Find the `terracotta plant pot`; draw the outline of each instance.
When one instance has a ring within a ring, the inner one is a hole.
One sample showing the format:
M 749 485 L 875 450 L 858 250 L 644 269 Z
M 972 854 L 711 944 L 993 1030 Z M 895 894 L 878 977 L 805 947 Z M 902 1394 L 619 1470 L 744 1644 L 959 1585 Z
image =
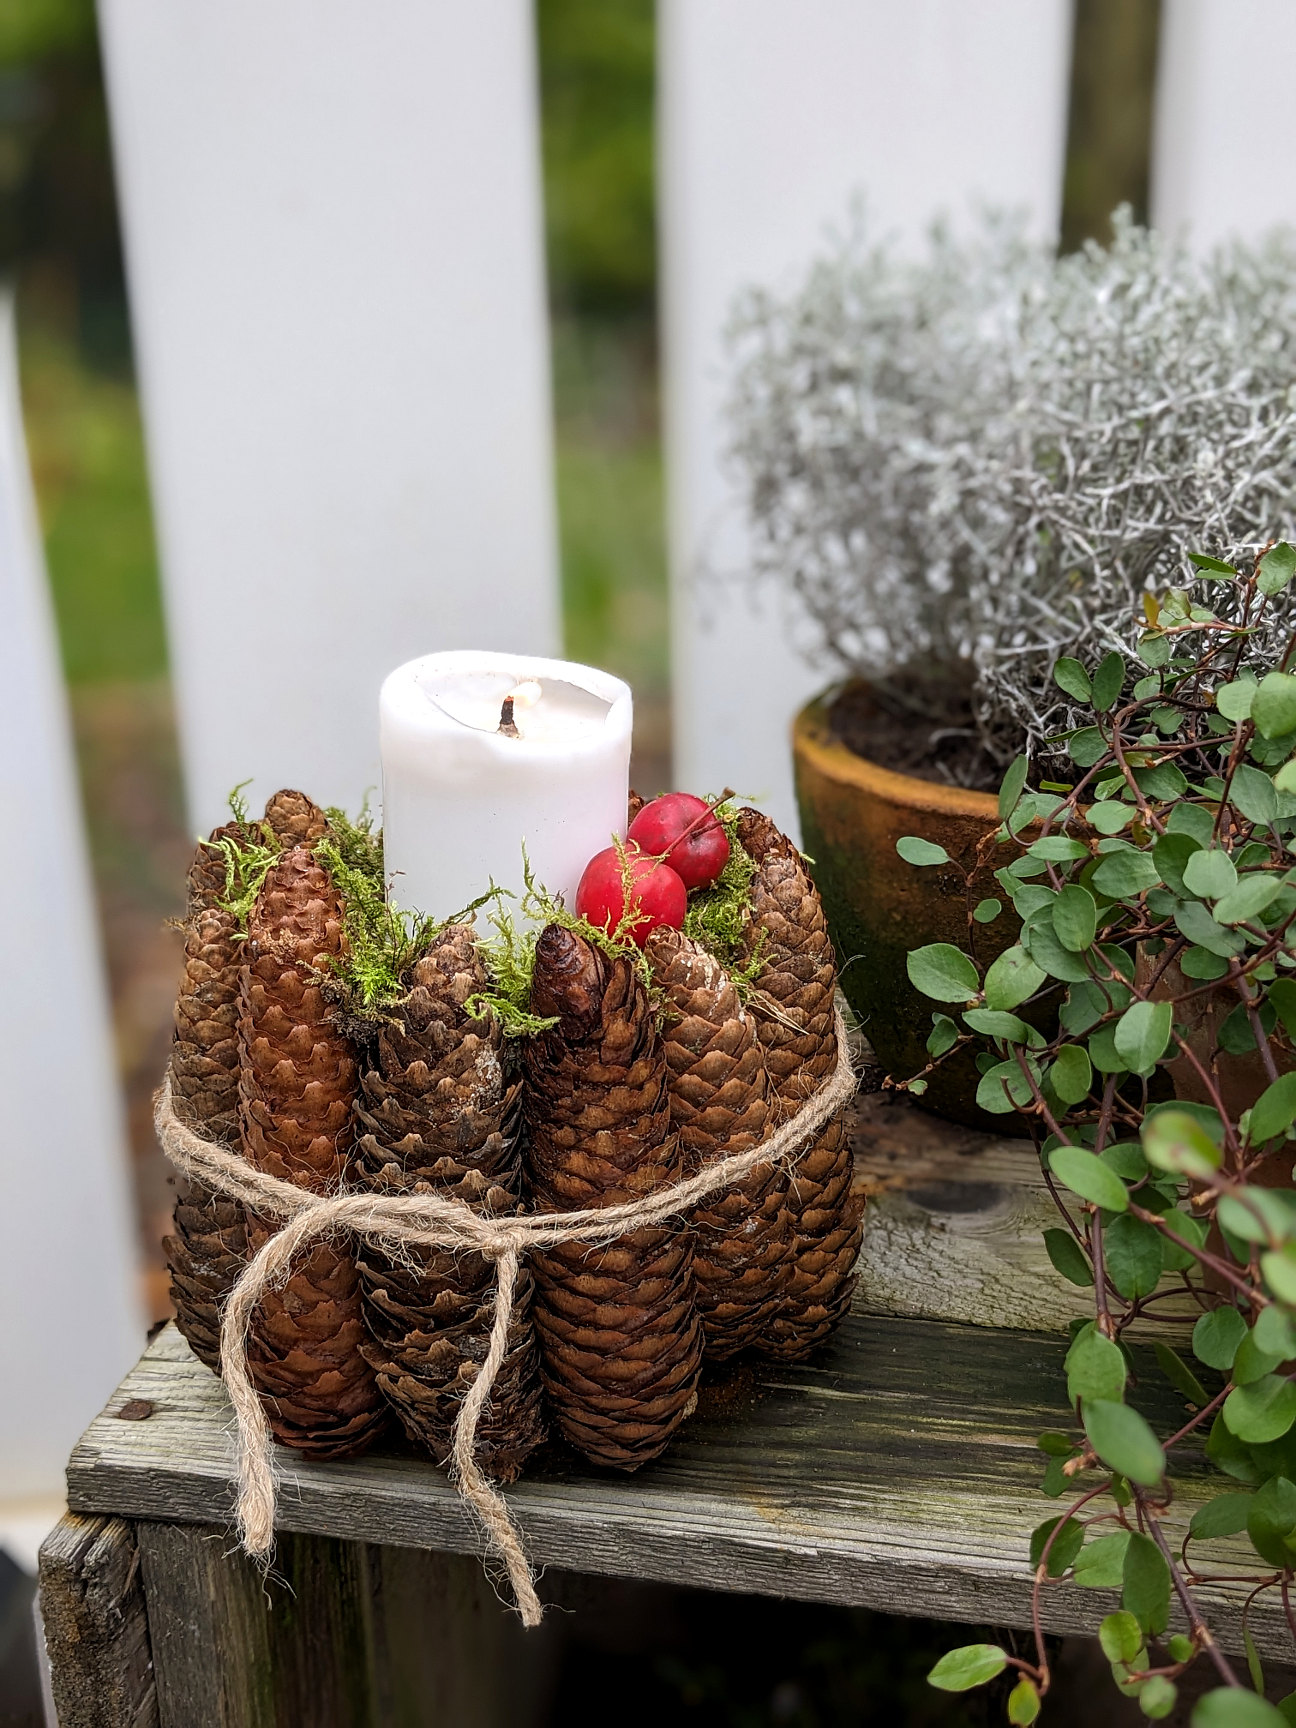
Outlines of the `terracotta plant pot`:
M 804 841 L 825 906 L 841 972 L 841 986 L 885 1070 L 899 1078 L 915 1075 L 924 1065 L 935 1004 L 909 984 L 905 959 L 909 949 L 939 940 L 965 947 L 968 940 L 968 896 L 959 873 L 946 867 L 915 868 L 897 855 L 896 840 L 914 834 L 942 845 L 953 859 L 970 866 L 981 841 L 998 822 L 997 799 L 991 794 L 937 784 L 882 768 L 845 747 L 830 732 L 827 698 L 818 698 L 801 711 L 794 724 L 795 775 Z M 955 1121 L 1008 1134 L 1021 1131 L 1018 1118 L 984 1114 L 974 1103 L 978 1074 L 970 1054 L 945 1063 L 932 1077 L 922 1103 Z M 1020 925 L 1008 902 L 993 924 L 974 927 L 979 959 L 987 962 L 1015 940 Z M 981 870 L 971 884 L 971 905 L 988 896 L 1005 899 L 989 868 Z

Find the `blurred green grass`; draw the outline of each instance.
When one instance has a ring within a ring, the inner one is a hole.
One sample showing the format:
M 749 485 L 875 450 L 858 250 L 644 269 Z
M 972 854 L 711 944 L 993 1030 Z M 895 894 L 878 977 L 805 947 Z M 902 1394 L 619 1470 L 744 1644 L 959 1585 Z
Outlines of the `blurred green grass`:
M 21 363 L 25 421 L 66 676 L 71 685 L 149 679 L 166 671 L 166 648 L 141 426 L 135 390 L 129 380 L 103 372 L 87 362 L 69 333 L 38 314 L 21 318 Z

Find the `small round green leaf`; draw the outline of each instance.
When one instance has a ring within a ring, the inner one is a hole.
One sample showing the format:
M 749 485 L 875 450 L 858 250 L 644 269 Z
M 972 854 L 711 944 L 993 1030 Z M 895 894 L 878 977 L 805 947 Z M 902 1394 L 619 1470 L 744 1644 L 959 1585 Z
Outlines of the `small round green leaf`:
M 1122 1180 L 1093 1154 L 1080 1148 L 1064 1146 L 1054 1150 L 1049 1159 L 1049 1166 L 1053 1175 L 1075 1194 L 1110 1211 L 1125 1212 L 1128 1208 L 1128 1193 Z
M 1030 1560 L 1033 1568 L 1037 1569 L 1048 1546 L 1048 1577 L 1060 1577 L 1067 1571 L 1083 1547 L 1085 1536 L 1085 1524 L 1079 1519 L 1068 1519 L 1058 1533 L 1053 1534 L 1062 1521 L 1060 1516 L 1046 1520 L 1032 1532 L 1030 1544 Z
M 997 957 L 988 970 L 985 983 L 985 997 L 988 1008 L 999 1010 L 1012 1010 L 1036 992 L 1045 981 L 1045 973 L 1020 945 L 1014 945 Z
M 1250 716 L 1259 731 L 1267 738 L 1283 737 L 1296 730 L 1296 677 L 1280 671 L 1272 671 L 1259 682 L 1252 704 Z
M 1226 1426 L 1235 1437 L 1248 1444 L 1262 1443 L 1278 1439 L 1296 1423 L 1296 1385 L 1279 1375 L 1269 1375 L 1251 1384 L 1234 1388 L 1225 1401 L 1222 1413 Z
M 1135 813 L 1133 806 L 1117 800 L 1102 800 L 1090 806 L 1084 817 L 1091 827 L 1104 836 L 1110 836 L 1118 833 L 1128 825 Z
M 1069 1350 L 1065 1360 L 1068 1399 L 1073 1403 L 1082 1400 L 1107 1400 L 1119 1403 L 1122 1397 L 1127 1374 L 1125 1358 L 1120 1348 L 1091 1322 L 1079 1331 Z
M 1092 706 L 1097 713 L 1107 713 L 1115 704 L 1119 697 L 1125 677 L 1125 663 L 1122 655 L 1114 651 L 1104 657 L 1093 677 L 1092 684 Z
M 1241 878 L 1236 886 L 1217 900 L 1213 910 L 1215 920 L 1224 926 L 1250 922 L 1258 918 L 1282 892 L 1284 884 L 1281 875 L 1272 871 L 1251 872 Z
M 1296 1250 L 1290 1245 L 1281 1250 L 1268 1252 L 1261 1256 L 1261 1271 L 1271 1292 L 1281 1301 L 1296 1306 Z
M 896 851 L 906 862 L 918 866 L 929 866 L 951 862 L 950 856 L 944 847 L 917 836 L 904 836 L 896 841 Z
M 1054 1268 L 1071 1283 L 1079 1287 L 1093 1286 L 1094 1277 L 1088 1258 L 1069 1231 L 1059 1228 L 1050 1228 L 1043 1231 L 1047 1253 Z
M 1268 824 L 1276 820 L 1278 815 L 1278 802 L 1273 780 L 1259 769 L 1244 764 L 1235 769 L 1229 788 L 1229 800 L 1248 821 L 1260 824 Z
M 1002 903 L 997 897 L 987 897 L 979 901 L 973 912 L 973 919 L 980 924 L 988 924 L 998 917 L 1002 910 Z
M 1251 1110 L 1248 1125 L 1248 1140 L 1252 1146 L 1261 1145 L 1282 1133 L 1296 1121 L 1296 1071 L 1282 1075 L 1267 1087 Z
M 985 1036 L 1017 1044 L 1042 1043 L 1041 1035 L 1014 1014 L 989 1008 L 965 1010 L 963 1017 L 970 1029 Z
M 1207 1178 L 1220 1166 L 1221 1151 L 1198 1121 L 1186 1111 L 1169 1109 L 1148 1115 L 1141 1130 L 1143 1151 L 1150 1164 L 1173 1173 Z
M 947 943 L 935 943 L 909 951 L 906 962 L 909 981 L 925 995 L 939 1001 L 966 1001 L 976 995 L 980 987 L 980 980 L 974 965 L 957 947 Z
M 1091 701 L 1092 694 L 1092 686 L 1086 670 L 1078 660 L 1070 657 L 1062 657 L 1055 664 L 1052 675 L 1055 683 L 1066 693 L 1078 701 L 1087 704 Z
M 1216 706 L 1222 716 L 1235 724 L 1249 717 L 1252 705 L 1258 686 L 1253 676 L 1245 676 L 1222 686 L 1216 692 Z
M 1151 1294 L 1159 1282 L 1163 1269 L 1163 1240 L 1156 1227 L 1126 1213 L 1111 1220 L 1103 1232 L 1104 1264 L 1113 1284 L 1122 1296 L 1133 1299 Z
M 1172 1028 L 1173 1007 L 1171 1002 L 1136 1001 L 1128 1007 L 1115 1027 L 1114 1038 L 1116 1052 L 1134 1073 L 1146 1074 L 1151 1072 L 1169 1042 Z
M 939 1689 L 952 1692 L 968 1690 L 983 1684 L 996 1677 L 1007 1666 L 1008 1657 L 1001 1647 L 988 1644 L 973 1644 L 951 1650 L 938 1661 L 927 1677 L 930 1684 Z
M 1156 1486 L 1166 1470 L 1163 1448 L 1144 1417 L 1130 1406 L 1109 1400 L 1093 1400 L 1082 1405 L 1084 1430 L 1095 1452 L 1112 1469 L 1144 1486 Z
M 1232 1492 L 1217 1496 L 1194 1513 L 1189 1526 L 1189 1535 L 1196 1540 L 1208 1540 L 1241 1533 L 1246 1529 L 1252 1495 L 1244 1492 Z
M 1007 1719 L 1012 1728 L 1030 1728 L 1040 1715 L 1041 1701 L 1037 1687 L 1030 1677 L 1022 1674 L 1012 1690 L 1007 1701 Z
M 1296 571 L 1296 548 L 1285 542 L 1279 542 L 1266 553 L 1260 562 L 1257 578 L 1257 587 L 1264 595 L 1274 595 L 1287 586 Z
M 1143 1714 L 1150 1719 L 1161 1719 L 1169 1715 L 1176 1705 L 1178 1695 L 1176 1686 L 1166 1675 L 1153 1674 L 1143 1684 L 1138 1695 L 1138 1705 Z
M 1118 1611 L 1104 1617 L 1099 1628 L 1099 1640 L 1104 1653 L 1110 1662 L 1129 1663 L 1136 1657 L 1143 1644 L 1143 1631 L 1134 1615 L 1125 1611 Z
M 957 1024 L 946 1014 L 934 1014 L 933 1019 L 933 1028 L 927 1039 L 926 1048 L 929 1055 L 936 1057 L 944 1054 L 957 1042 L 959 1031 Z
M 1199 850 L 1189 858 L 1183 870 L 1183 883 L 1188 892 L 1203 898 L 1213 900 L 1229 892 L 1237 884 L 1237 872 L 1229 856 L 1217 848 Z
M 1049 1077 L 1058 1096 L 1064 1103 L 1072 1105 L 1077 1104 L 1087 1097 L 1092 1085 L 1092 1066 L 1086 1050 L 1080 1045 L 1064 1045 L 1058 1053 L 1049 1072 Z
M 1247 1331 L 1246 1321 L 1235 1307 L 1222 1306 L 1198 1318 L 1192 1336 L 1192 1349 L 1197 1358 L 1207 1366 L 1224 1373 L 1230 1371 L 1238 1349 Z
M 1127 850 L 1113 852 L 1105 857 L 1093 873 L 1092 884 L 1102 894 L 1112 899 L 1124 899 L 1133 898 L 1158 884 L 1160 879 L 1156 864 L 1148 853 Z
M 1125 1558 L 1130 1538 L 1129 1531 L 1117 1531 L 1086 1543 L 1074 1564 L 1074 1583 L 1089 1588 L 1116 1588 L 1122 1585 Z
M 1151 1537 L 1138 1533 L 1132 1535 L 1126 1554 L 1123 1577 L 1122 1606 L 1136 1617 L 1145 1633 L 1156 1635 L 1165 1630 L 1172 1584 L 1169 1568 L 1159 1547 Z
M 1251 1498 L 1246 1528 L 1253 1546 L 1261 1557 L 1272 1566 L 1289 1567 L 1296 1558 L 1286 1540 L 1296 1531 L 1296 1485 L 1284 1477 L 1278 1476 L 1267 1480 Z
M 1054 931 L 1059 941 L 1070 951 L 1079 953 L 1090 947 L 1095 938 L 1097 926 L 1097 907 L 1093 897 L 1086 889 L 1076 884 L 1068 884 L 1059 891 L 1052 909 Z
M 1287 1719 L 1278 1709 L 1256 1693 L 1237 1687 L 1221 1687 L 1203 1695 L 1195 1706 L 1190 1720 L 1192 1728 L 1287 1728 Z
M 991 1114 L 1008 1114 L 1027 1105 L 1031 1101 L 1032 1093 L 1029 1081 L 1015 1060 L 996 1063 L 983 1074 L 977 1087 L 976 1100 L 979 1107 Z

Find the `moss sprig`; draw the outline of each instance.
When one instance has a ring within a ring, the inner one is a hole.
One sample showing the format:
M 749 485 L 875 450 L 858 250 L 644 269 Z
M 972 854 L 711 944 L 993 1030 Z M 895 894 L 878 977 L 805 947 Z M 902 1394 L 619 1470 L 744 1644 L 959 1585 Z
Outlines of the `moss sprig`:
M 227 799 L 235 832 L 215 839 L 201 839 L 200 844 L 222 857 L 226 880 L 215 904 L 234 918 L 239 936 L 245 937 L 251 913 L 268 872 L 282 848 L 268 823 L 251 819 L 243 789 L 251 781 L 244 781 L 233 788 Z
M 495 1016 L 506 1038 L 515 1039 L 535 1036 L 558 1024 L 558 1018 L 538 1016 L 530 1011 L 530 999 L 539 926 L 520 927 L 504 904 L 505 892 L 492 886 L 496 905 L 488 920 L 496 933 L 494 937 L 478 937 L 478 948 L 486 964 L 490 982 L 485 990 L 475 993 L 465 1001 L 465 1011 L 473 1015 L 488 1012 Z
M 714 884 L 691 894 L 684 924 L 684 935 L 698 942 L 729 971 L 739 989 L 749 985 L 760 967 L 759 952 L 764 945 L 762 938 L 744 966 L 737 965 L 750 917 L 752 884 L 758 868 L 738 839 L 738 809 L 732 797 L 714 806 L 714 814 L 725 830 L 730 847 L 729 858 Z
M 325 866 L 344 899 L 345 950 L 335 959 L 330 995 L 357 1032 L 382 1020 L 391 1020 L 408 993 L 402 977 L 426 950 L 443 924 L 430 916 L 393 907 L 387 899 L 381 831 L 376 831 L 367 804 L 354 821 L 339 809 L 329 808 L 329 830 L 314 846 L 315 857 Z

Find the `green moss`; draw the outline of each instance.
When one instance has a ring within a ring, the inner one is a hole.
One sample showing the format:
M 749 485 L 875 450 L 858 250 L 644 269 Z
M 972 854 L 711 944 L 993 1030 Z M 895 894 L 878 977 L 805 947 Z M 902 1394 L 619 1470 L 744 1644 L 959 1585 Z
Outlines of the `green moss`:
M 760 931 L 752 951 L 745 961 L 739 964 L 751 915 L 751 889 L 758 867 L 740 843 L 737 831 L 738 809 L 731 797 L 715 806 L 715 814 L 725 829 L 730 845 L 730 857 L 714 885 L 691 893 L 683 933 L 701 945 L 730 972 L 741 997 L 749 993 L 764 963 L 765 933 Z
M 251 820 L 243 790 L 246 781 L 233 788 L 228 798 L 234 832 L 221 835 L 217 840 L 202 840 L 201 845 L 224 858 L 225 883 L 216 905 L 234 917 L 239 933 L 245 936 L 251 912 L 266 876 L 281 848 L 267 824 Z
M 357 1036 L 391 1018 L 408 993 L 402 978 L 425 951 L 443 925 L 431 917 L 394 908 L 387 899 L 381 830 L 376 832 L 367 802 L 354 822 L 339 808 L 328 809 L 329 830 L 315 846 L 315 856 L 324 864 L 344 899 L 345 952 L 335 960 L 330 996 Z

